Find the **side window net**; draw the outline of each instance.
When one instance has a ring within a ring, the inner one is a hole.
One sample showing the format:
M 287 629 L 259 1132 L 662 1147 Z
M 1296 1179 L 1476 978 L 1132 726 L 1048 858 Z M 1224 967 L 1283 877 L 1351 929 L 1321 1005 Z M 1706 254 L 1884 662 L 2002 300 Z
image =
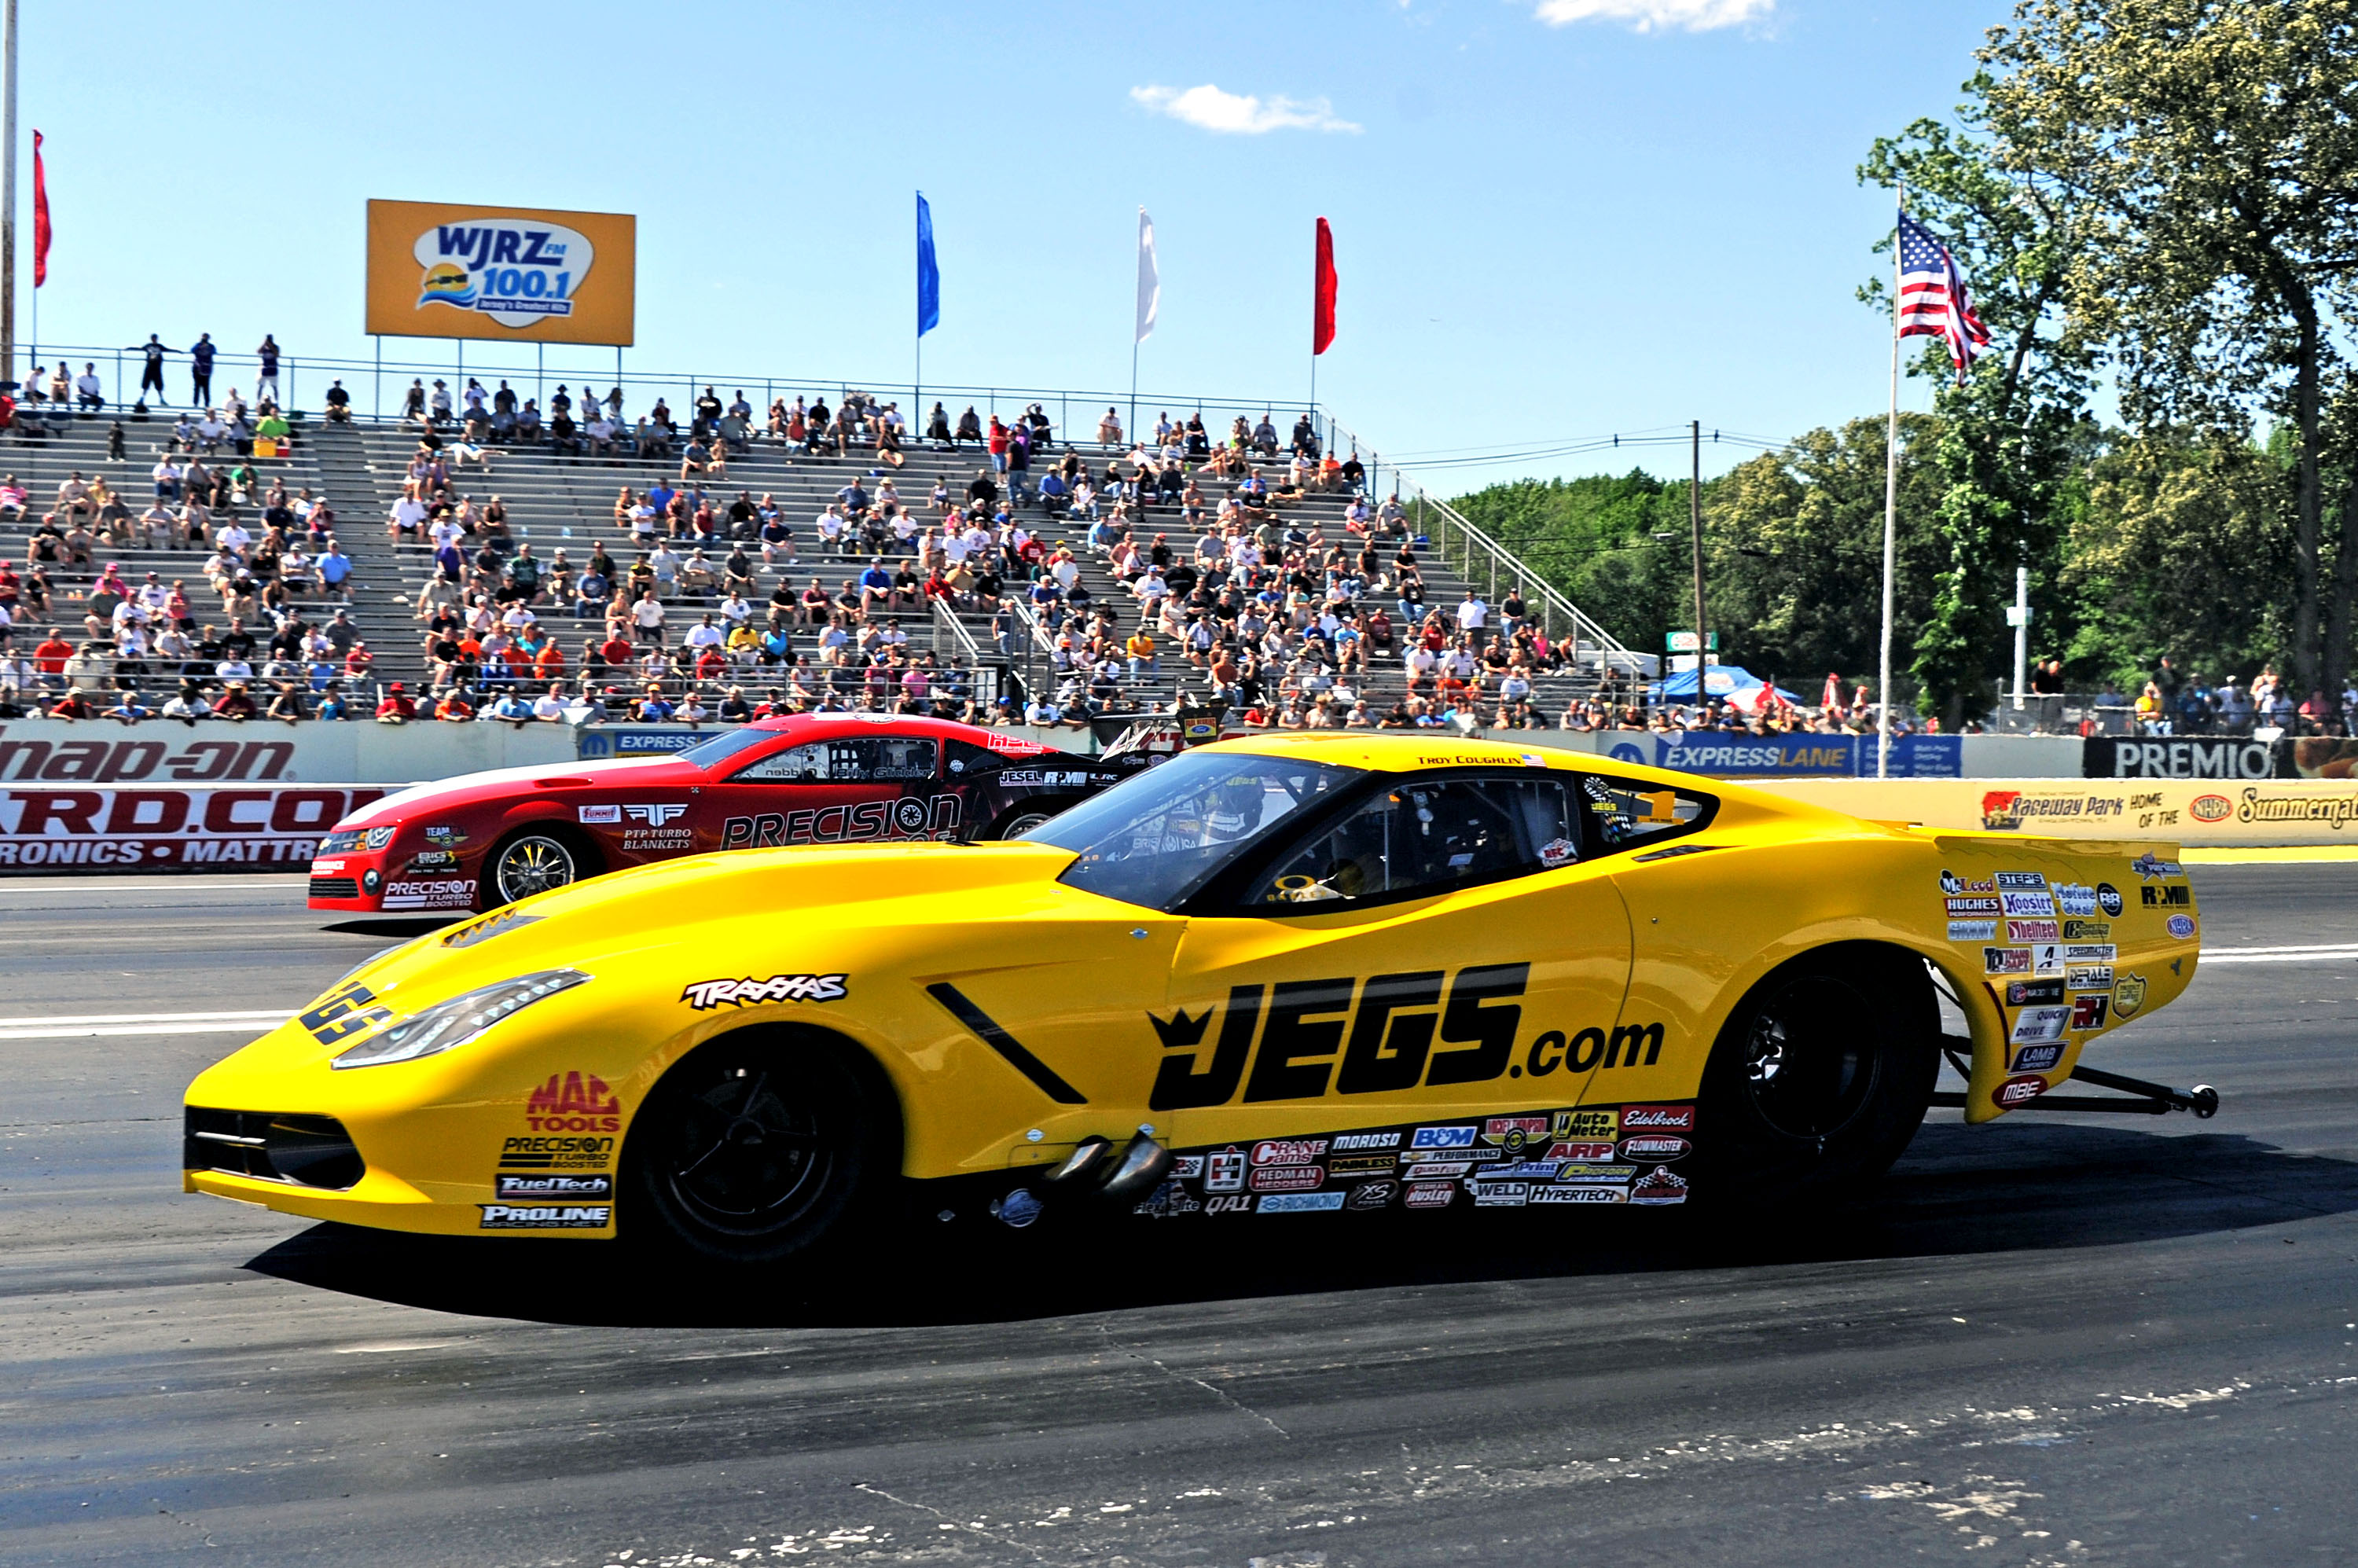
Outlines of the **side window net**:
M 1584 774 L 1579 785 L 1590 818 L 1603 845 L 1609 850 L 1641 844 L 1706 823 L 1716 808 L 1716 798 L 1672 786 L 1656 786 Z

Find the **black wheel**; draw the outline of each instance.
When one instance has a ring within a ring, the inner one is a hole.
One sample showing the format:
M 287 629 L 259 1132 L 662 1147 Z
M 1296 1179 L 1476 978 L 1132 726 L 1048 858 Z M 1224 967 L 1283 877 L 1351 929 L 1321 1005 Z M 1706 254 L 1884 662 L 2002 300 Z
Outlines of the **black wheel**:
M 493 907 L 570 884 L 590 873 L 584 856 L 568 838 L 547 829 L 527 829 L 504 840 L 491 856 L 484 880 L 485 907 Z
M 1834 1195 L 1881 1174 L 1905 1149 L 1921 1122 L 1938 1071 L 1939 1016 L 1932 989 L 1920 959 L 1889 949 L 1855 944 L 1823 950 L 1782 966 L 1753 989 L 1723 1029 L 1705 1070 L 1698 1122 L 1698 1149 L 1719 1192 L 1702 1195 L 1756 1206 L 1798 1195 Z
M 989 840 L 1012 839 L 1050 820 L 1075 803 L 1069 800 L 1050 799 L 1022 803 L 1011 808 L 993 823 L 985 837 Z
M 804 1252 L 838 1230 L 848 1216 L 878 1197 L 897 1169 L 896 1115 L 879 1075 L 860 1070 L 846 1046 L 827 1038 L 755 1030 L 709 1043 L 674 1066 L 656 1087 L 635 1120 L 625 1153 L 623 1227 L 634 1239 L 659 1242 L 707 1259 L 742 1265 L 773 1262 Z

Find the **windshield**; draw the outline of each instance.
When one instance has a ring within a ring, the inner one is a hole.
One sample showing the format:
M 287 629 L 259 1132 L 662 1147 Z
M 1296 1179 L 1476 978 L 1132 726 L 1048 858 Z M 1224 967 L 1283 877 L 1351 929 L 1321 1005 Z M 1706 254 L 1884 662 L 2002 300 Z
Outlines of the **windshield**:
M 1117 900 L 1158 909 L 1173 908 L 1290 816 L 1327 797 L 1357 774 L 1356 770 L 1288 758 L 1210 751 L 1186 752 L 1063 813 L 1022 838 L 1077 851 L 1079 858 L 1059 878 L 1066 884 Z
M 726 731 L 676 754 L 680 759 L 710 769 L 750 747 L 774 737 L 778 730 L 748 725 Z

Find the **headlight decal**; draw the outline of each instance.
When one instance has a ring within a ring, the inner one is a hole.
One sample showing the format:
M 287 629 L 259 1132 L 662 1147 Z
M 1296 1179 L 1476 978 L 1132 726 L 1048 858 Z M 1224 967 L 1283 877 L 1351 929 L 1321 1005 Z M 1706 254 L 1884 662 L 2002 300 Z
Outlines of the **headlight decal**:
M 416 1059 L 463 1046 L 521 1009 L 592 978 L 579 970 L 559 969 L 526 974 L 471 991 L 426 1009 L 386 1028 L 373 1038 L 338 1055 L 330 1064 L 334 1068 L 353 1068 Z

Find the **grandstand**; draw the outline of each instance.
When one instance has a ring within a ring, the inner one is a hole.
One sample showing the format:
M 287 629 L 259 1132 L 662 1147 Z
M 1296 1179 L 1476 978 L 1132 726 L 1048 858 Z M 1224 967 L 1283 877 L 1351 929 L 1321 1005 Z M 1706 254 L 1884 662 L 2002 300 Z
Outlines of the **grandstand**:
M 1160 628 L 1155 667 L 1132 672 L 1122 645 L 1141 626 L 1144 607 L 1115 574 L 1110 535 L 1079 515 L 1051 521 L 1035 500 L 1012 514 L 1051 554 L 1068 549 L 1076 589 L 1065 602 L 1109 614 L 1115 667 L 1098 673 L 1069 664 L 1087 622 L 1034 613 L 1021 562 L 1005 571 L 1005 614 L 967 594 L 882 608 L 936 665 L 932 697 L 969 694 L 986 716 L 995 697 L 1053 701 L 1067 718 L 1160 711 L 1219 697 L 1241 712 L 1251 688 L 1215 691 L 1208 666 Z M 353 564 L 347 613 L 375 660 L 351 694 L 363 715 L 395 679 L 415 693 L 436 686 L 418 597 L 436 572 L 430 544 L 388 537 L 386 518 L 402 493 L 423 429 L 416 422 L 357 419 L 346 425 L 298 419 L 291 455 L 250 460 L 262 481 L 327 500 L 337 515 L 336 538 Z M 974 448 L 942 451 L 910 433 L 901 470 L 883 469 L 872 445 L 816 454 L 762 435 L 729 459 L 726 478 L 702 481 L 718 510 L 744 494 L 771 498 L 794 535 L 793 557 L 768 568 L 752 544 L 757 611 L 784 575 L 805 586 L 816 574 L 833 595 L 869 564 L 863 553 L 823 557 L 813 520 L 856 478 L 872 492 L 886 474 L 922 524 L 942 520 L 929 502 L 938 485 L 962 503 L 968 484 L 990 461 Z M 678 460 L 560 455 L 542 442 L 491 448 L 489 470 L 453 464 L 449 489 L 481 506 L 496 492 L 505 508 L 509 538 L 545 564 L 581 565 L 600 544 L 626 569 L 641 553 L 614 517 L 617 492 L 680 481 Z M 1412 696 L 1402 654 L 1415 631 L 1400 614 L 1394 564 L 1404 548 L 1422 584 L 1423 605 L 1457 632 L 1455 611 L 1470 588 L 1493 607 L 1473 651 L 1500 628 L 1499 606 L 1519 584 L 1517 564 L 1425 498 L 1364 494 L 1363 506 L 1397 533 L 1380 539 L 1379 572 L 1356 593 L 1360 609 L 1380 608 L 1395 622 L 1390 642 L 1339 678 L 1375 719 Z M 31 496 L 23 516 L 0 524 L 8 557 L 23 571 L 28 536 L 70 472 L 105 479 L 136 514 L 153 496 L 150 470 L 172 439 L 171 414 L 124 415 L 124 456 L 107 458 L 110 416 L 47 420 L 0 443 L 0 470 L 12 472 Z M 114 601 L 91 590 L 106 561 L 135 586 L 151 571 L 187 582 L 200 623 L 223 622 L 198 572 L 202 554 L 145 544 L 99 546 L 88 566 L 49 568 L 57 600 L 49 617 L 20 611 L 15 652 L 22 656 L 55 625 L 79 644 L 86 616 L 103 625 Z M 1555 648 L 1518 673 L 1531 687 L 1525 712 L 1552 727 L 1573 701 L 1594 693 L 1600 668 L 1634 661 L 1570 606 L 1528 579 L 1527 622 Z M 1335 577 L 1302 561 L 1301 541 L 1343 546 L 1355 561 L 1363 539 L 1346 524 L 1352 492 L 1309 489 L 1272 508 L 1291 569 L 1274 573 L 1316 611 Z M 708 708 L 725 686 L 741 686 L 752 702 L 784 689 L 796 657 L 817 665 L 817 628 L 798 620 L 788 627 L 788 662 L 727 670 L 699 684 L 669 671 L 662 680 L 672 701 L 694 684 Z M 1336 673 L 1286 655 L 1262 673 L 1260 712 L 1273 724 L 1295 691 L 1308 707 Z M 1161 534 L 1176 558 L 1192 561 L 1202 523 L 1163 503 L 1128 521 L 1142 551 Z M 544 601 L 536 611 L 566 655 L 568 690 L 581 685 L 575 652 L 605 624 L 598 615 Z M 1064 432 L 1033 459 L 1033 477 L 1075 449 L 1095 476 L 1125 453 L 1101 449 L 1090 429 Z M 667 599 L 671 646 L 719 597 L 681 590 Z M 644 671 L 615 667 L 597 677 L 617 708 L 644 688 Z M 178 685 L 179 671 L 152 660 L 139 681 L 157 703 Z M 1498 722 L 1498 669 L 1474 680 L 1485 725 Z M 339 605 L 297 597 L 295 610 L 315 624 Z M 705 547 L 715 565 L 730 553 L 725 519 Z M 1207 511 L 1229 483 L 1203 478 Z M 1436 528 L 1455 527 L 1458 551 L 1439 548 Z M 258 496 L 237 510 L 252 528 Z M 1282 485 L 1283 460 L 1261 464 Z M 838 682 L 855 706 L 868 692 Z M 1337 723 L 1349 704 L 1328 697 Z M 314 668 L 311 702 L 328 672 Z

